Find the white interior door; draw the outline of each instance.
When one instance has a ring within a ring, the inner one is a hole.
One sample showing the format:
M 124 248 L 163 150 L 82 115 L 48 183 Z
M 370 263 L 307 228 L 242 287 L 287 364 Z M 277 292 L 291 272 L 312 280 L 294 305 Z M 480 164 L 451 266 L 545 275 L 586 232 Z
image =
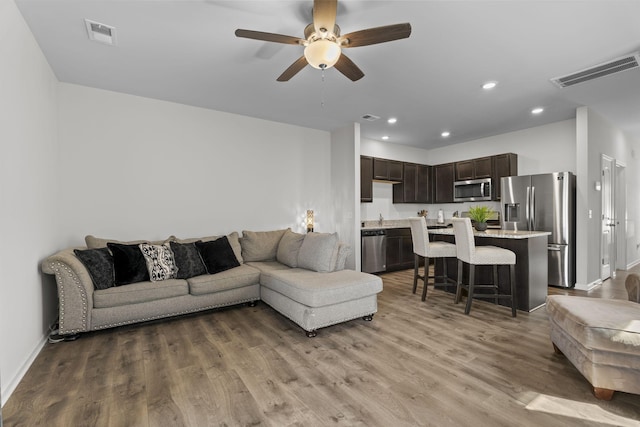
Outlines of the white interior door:
M 627 245 L 626 234 L 626 166 L 616 161 L 615 174 L 614 196 L 615 202 L 615 230 L 616 252 L 616 263 L 615 268 L 619 270 L 627 270 L 627 256 L 626 249 Z
M 610 277 L 615 277 L 615 236 L 613 232 L 615 223 L 614 206 L 614 187 L 613 179 L 614 173 L 614 163 L 612 158 L 602 155 L 602 172 L 601 191 L 602 195 L 601 236 L 601 279 L 604 280 Z

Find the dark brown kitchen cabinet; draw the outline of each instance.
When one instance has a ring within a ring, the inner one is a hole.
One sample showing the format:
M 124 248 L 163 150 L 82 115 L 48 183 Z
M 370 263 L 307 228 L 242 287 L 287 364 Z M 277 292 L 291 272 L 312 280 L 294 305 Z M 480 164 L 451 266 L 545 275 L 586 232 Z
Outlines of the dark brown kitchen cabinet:
M 518 175 L 517 160 L 517 155 L 513 153 L 505 153 L 507 154 L 496 155 L 492 157 L 493 165 L 492 184 L 493 182 L 493 200 L 500 201 L 501 193 L 501 177 L 514 176 Z
M 482 158 L 478 158 L 456 162 L 455 165 L 455 180 L 458 181 L 486 178 L 492 178 L 492 157 L 484 157 Z
M 455 163 L 448 163 L 434 166 L 433 167 L 434 186 L 433 203 L 453 203 L 453 186 L 455 174 Z
M 432 176 L 432 166 L 410 163 L 404 163 L 403 178 L 402 183 L 394 184 L 393 189 L 393 203 L 432 203 L 432 192 L 431 188 Z
M 413 268 L 414 264 L 413 246 L 410 228 L 399 228 L 395 229 L 386 229 L 386 240 L 387 244 L 386 251 L 386 271 L 392 271 Z
M 373 179 L 377 180 L 396 181 L 402 181 L 403 177 L 403 162 L 391 160 L 375 158 L 373 160 Z
M 360 161 L 361 183 L 361 202 L 372 202 L 373 192 L 373 157 L 360 156 Z

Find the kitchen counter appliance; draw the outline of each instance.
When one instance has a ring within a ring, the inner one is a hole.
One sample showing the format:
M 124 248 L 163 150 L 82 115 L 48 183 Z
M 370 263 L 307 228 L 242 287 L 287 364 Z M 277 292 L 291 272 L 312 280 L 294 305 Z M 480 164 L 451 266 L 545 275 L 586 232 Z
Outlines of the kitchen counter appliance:
M 576 178 L 570 171 L 546 174 L 506 177 L 501 179 L 502 229 L 507 230 L 523 230 L 548 231 L 552 233 L 548 238 L 548 284 L 557 287 L 569 288 L 575 286 L 575 237 L 576 233 L 575 220 Z
M 368 273 L 376 273 L 386 271 L 386 230 L 382 229 L 375 229 L 371 230 L 361 230 L 361 247 L 362 266 L 361 271 Z
M 491 178 L 478 179 L 461 181 L 454 181 L 454 202 L 477 201 L 492 201 L 492 183 Z

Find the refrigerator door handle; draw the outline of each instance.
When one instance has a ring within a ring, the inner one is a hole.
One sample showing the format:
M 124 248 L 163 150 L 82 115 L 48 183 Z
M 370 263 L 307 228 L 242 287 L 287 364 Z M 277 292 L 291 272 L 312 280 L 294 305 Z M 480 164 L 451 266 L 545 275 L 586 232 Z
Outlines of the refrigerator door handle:
M 527 229 L 531 230 L 530 229 L 530 193 L 531 187 L 527 186 L 526 191 L 525 213 L 526 217 L 525 218 L 527 226 Z
M 555 247 L 549 246 L 548 249 L 550 251 L 561 251 L 561 248 L 559 247 Z
M 535 230 L 536 223 L 535 218 L 535 186 L 531 186 L 531 206 L 530 219 L 531 217 L 529 230 Z

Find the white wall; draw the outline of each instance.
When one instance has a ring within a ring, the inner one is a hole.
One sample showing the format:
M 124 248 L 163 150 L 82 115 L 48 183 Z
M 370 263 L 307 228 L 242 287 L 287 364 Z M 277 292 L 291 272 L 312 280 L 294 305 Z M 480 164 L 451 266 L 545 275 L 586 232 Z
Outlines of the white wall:
M 578 231 L 577 248 L 577 279 L 576 288 L 587 289 L 600 282 L 601 253 L 600 249 L 601 233 L 602 193 L 595 189 L 595 181 L 601 181 L 601 158 L 603 154 L 622 162 L 626 167 L 625 172 L 627 183 L 627 211 L 625 215 L 627 231 L 626 256 L 630 265 L 640 262 L 640 237 L 636 231 L 640 220 L 640 203 L 635 184 L 640 181 L 640 164 L 636 153 L 640 148 L 640 143 L 622 132 L 594 111 L 586 107 L 580 107 L 577 112 L 577 130 L 578 136 L 576 143 L 578 155 L 577 204 L 577 223 Z M 592 210 L 592 218 L 587 214 Z
M 546 125 L 435 149 L 428 150 L 369 140 L 363 140 L 361 146 L 362 155 L 433 165 L 511 152 L 518 155 L 518 174 L 523 175 L 562 171 L 576 172 L 576 121 L 572 119 Z M 428 218 L 435 219 L 439 208 L 443 210 L 446 218 L 451 217 L 454 211 L 466 211 L 473 203 L 437 204 L 392 204 L 392 184 L 373 182 L 373 203 L 361 203 L 361 216 L 363 220 L 376 220 L 381 213 L 385 219 L 401 219 L 416 215 L 417 211 L 424 209 L 429 210 Z M 499 210 L 499 203 L 483 203 Z
M 268 230 L 290 227 L 295 231 L 303 231 L 303 216 L 308 208 L 316 211 L 316 231 L 333 231 L 335 227 L 331 212 L 330 133 L 194 107 L 68 84 L 60 84 L 60 99 L 61 189 L 61 248 L 81 244 L 86 234 L 123 239 L 161 239 L 173 234 L 179 237 L 191 237 L 247 230 Z
M 0 371 L 2 404 L 4 404 L 42 346 L 49 326 L 56 319 L 57 301 L 54 281 L 38 272 L 40 261 L 52 252 L 59 242 L 56 224 L 59 218 L 56 207 L 57 183 L 57 81 L 13 1 L 0 1 L 0 221 L 2 240 L 0 252 Z

